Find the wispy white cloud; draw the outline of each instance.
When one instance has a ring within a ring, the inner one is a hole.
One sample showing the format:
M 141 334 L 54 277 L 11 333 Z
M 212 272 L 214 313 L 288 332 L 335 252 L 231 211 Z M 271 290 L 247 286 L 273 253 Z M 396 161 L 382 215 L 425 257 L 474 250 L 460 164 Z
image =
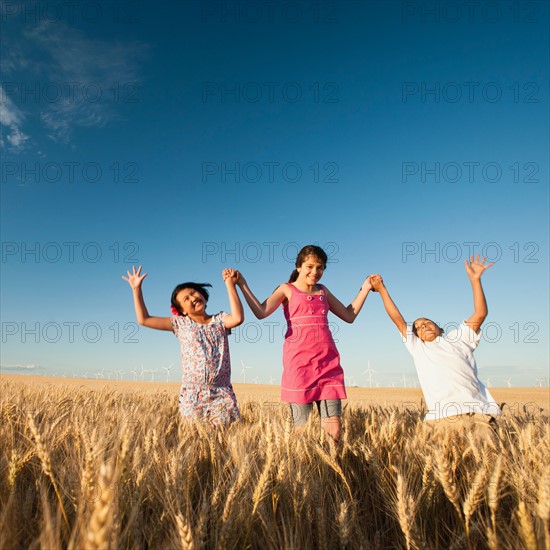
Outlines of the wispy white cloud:
M 23 365 L 20 364 L 16 365 L 2 365 L 0 366 L 0 370 L 14 370 L 21 371 L 40 370 L 44 370 L 43 366 L 31 364 L 32 365 Z
M 5 93 L 3 86 L 0 86 L 0 125 L 3 127 L 0 136 L 0 147 L 6 147 L 15 152 L 20 152 L 24 149 L 29 137 L 21 129 L 25 117 L 23 113 Z M 4 136 L 7 141 L 7 144 L 4 140 Z
M 149 47 L 141 43 L 90 38 L 81 31 L 59 21 L 54 23 L 43 21 L 37 25 L 27 29 L 16 38 L 3 39 L 0 67 L 5 80 L 11 80 L 3 95 L 3 125 L 9 127 L 8 142 L 0 145 L 22 149 L 30 137 L 21 130 L 24 121 L 31 123 L 39 122 L 49 139 L 69 143 L 76 128 L 100 128 L 122 118 L 121 107 L 128 94 L 128 90 L 137 90 L 141 82 L 139 67 L 148 56 Z M 26 118 L 14 102 L 25 105 Z M 121 89 L 126 92 L 126 96 L 120 94 Z

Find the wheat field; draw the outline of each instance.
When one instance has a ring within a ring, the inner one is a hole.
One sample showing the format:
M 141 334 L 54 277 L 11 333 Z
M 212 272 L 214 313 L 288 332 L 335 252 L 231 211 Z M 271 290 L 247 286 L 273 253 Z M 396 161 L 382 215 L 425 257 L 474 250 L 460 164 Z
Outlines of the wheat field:
M 286 410 L 269 397 L 237 390 L 243 421 L 224 429 L 182 422 L 177 409 L 177 391 L 168 385 L 144 391 L 138 387 L 124 389 L 90 384 L 32 383 L 2 376 L 0 380 L 0 549 L 211 549 L 250 548 L 481 549 L 550 549 L 550 429 L 545 394 L 540 391 L 538 406 L 509 407 L 499 422 L 497 437 L 482 439 L 472 431 L 432 433 L 423 423 L 421 407 L 400 406 L 399 401 L 379 404 L 351 398 L 344 409 L 342 441 L 337 445 L 324 437 L 314 413 L 305 431 L 294 431 L 287 422 Z

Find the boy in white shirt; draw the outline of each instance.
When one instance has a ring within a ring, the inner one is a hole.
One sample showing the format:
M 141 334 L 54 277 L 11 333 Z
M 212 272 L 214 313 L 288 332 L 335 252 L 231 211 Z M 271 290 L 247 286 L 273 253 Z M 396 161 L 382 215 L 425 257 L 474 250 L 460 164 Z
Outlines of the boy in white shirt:
M 468 420 L 484 429 L 494 423 L 494 417 L 501 414 L 500 409 L 487 389 L 479 379 L 473 352 L 480 341 L 480 328 L 488 313 L 485 297 L 481 283 L 481 274 L 494 263 L 485 265 L 486 257 L 479 261 L 479 254 L 475 259 L 471 257 L 469 262 L 465 259 L 465 269 L 473 289 L 474 312 L 470 317 L 447 335 L 443 337 L 443 330 L 428 318 L 417 318 L 410 329 L 389 294 L 380 275 L 371 276 L 371 282 L 374 290 L 380 293 L 386 311 L 401 333 L 406 347 L 413 358 L 428 410 L 424 420 L 450 426 L 459 426 Z

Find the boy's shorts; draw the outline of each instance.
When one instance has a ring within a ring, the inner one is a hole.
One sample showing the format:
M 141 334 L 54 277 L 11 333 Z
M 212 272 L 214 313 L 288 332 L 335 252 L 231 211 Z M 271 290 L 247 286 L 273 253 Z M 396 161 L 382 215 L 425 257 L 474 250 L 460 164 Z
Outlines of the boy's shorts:
M 313 409 L 313 403 L 302 404 L 294 403 L 290 403 L 291 419 L 295 426 L 305 426 L 309 417 L 309 416 Z M 316 401 L 317 408 L 322 419 L 333 417 L 341 417 L 342 411 L 341 400 L 337 399 L 335 400 L 326 400 Z

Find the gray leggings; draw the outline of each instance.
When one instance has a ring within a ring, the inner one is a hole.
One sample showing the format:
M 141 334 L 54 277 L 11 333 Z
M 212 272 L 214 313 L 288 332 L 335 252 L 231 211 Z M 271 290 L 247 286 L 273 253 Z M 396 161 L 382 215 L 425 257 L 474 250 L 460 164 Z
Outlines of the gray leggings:
M 291 419 L 295 426 L 304 426 L 307 422 L 309 416 L 313 409 L 313 403 L 302 404 L 294 403 L 290 403 Z M 341 400 L 337 399 L 335 400 L 326 400 L 316 401 L 317 408 L 322 419 L 333 417 L 341 417 L 342 411 Z

